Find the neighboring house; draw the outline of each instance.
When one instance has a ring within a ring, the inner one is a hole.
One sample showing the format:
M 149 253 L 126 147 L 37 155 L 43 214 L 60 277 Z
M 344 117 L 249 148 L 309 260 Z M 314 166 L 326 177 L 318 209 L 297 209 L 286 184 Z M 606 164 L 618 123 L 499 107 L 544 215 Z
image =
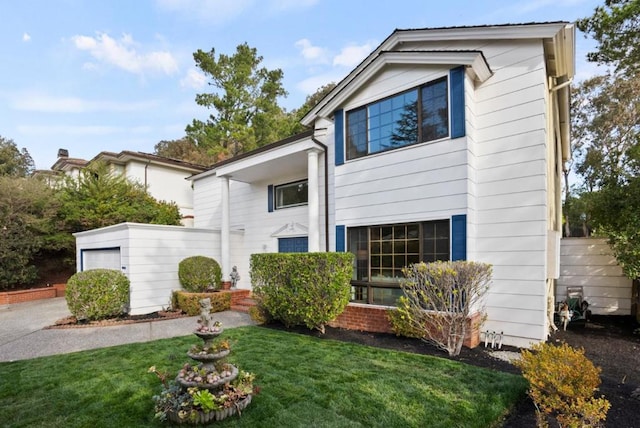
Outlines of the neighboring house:
M 521 345 L 546 339 L 553 308 L 554 279 L 558 277 L 559 242 L 561 226 L 561 180 L 563 163 L 569 156 L 569 83 L 574 73 L 574 26 L 564 23 L 396 30 L 301 120 L 314 130 L 217 164 L 213 168 L 194 177 L 195 227 L 222 229 L 222 249 L 229 230 L 244 230 L 244 257 L 231 261 L 222 254 L 225 275 L 233 263 L 247 273 L 249 254 L 267 251 L 352 251 L 355 255 L 352 301 L 367 305 L 392 305 L 401 292 L 397 284 L 403 266 L 418 261 L 469 259 L 493 264 L 493 280 L 486 304 L 488 318 L 484 328 L 504 332 L 506 344 Z
M 125 175 L 128 179 L 144 186 L 152 197 L 158 200 L 176 203 L 181 211 L 183 226 L 193 226 L 193 191 L 191 187 L 191 182 L 186 179 L 192 175 L 206 170 L 205 167 L 178 160 L 141 152 L 125 151 L 118 153 L 103 151 L 89 161 L 66 157 L 66 150 L 60 150 L 58 159 L 52 167 L 53 172 L 60 171 L 68 176 L 76 178 L 80 170 L 95 162 L 105 162 L 113 172 Z
M 240 288 L 250 288 L 249 261 L 251 253 L 303 251 L 351 251 L 356 255 L 350 308 L 380 319 L 400 294 L 398 282 L 403 265 L 424 260 L 473 260 L 493 264 L 493 280 L 486 300 L 487 320 L 482 328 L 504 333 L 504 344 L 523 346 L 546 339 L 552 321 L 555 280 L 559 274 L 559 248 L 561 224 L 561 182 L 563 162 L 569 157 L 569 87 L 574 71 L 574 25 L 564 22 L 535 24 L 396 30 L 301 120 L 312 130 L 225 161 L 193 176 L 195 227 L 200 230 L 214 230 L 220 234 L 210 241 L 209 254 L 219 254 L 225 280 L 235 264 L 241 275 Z M 127 270 L 135 269 L 136 258 L 152 264 L 154 256 L 145 254 L 141 242 L 109 239 L 128 225 L 77 234 L 79 253 L 111 244 L 127 250 Z M 173 271 L 155 276 L 177 285 L 177 263 Z M 133 286 L 148 291 L 154 286 L 150 280 Z M 143 310 L 159 309 L 157 301 L 147 303 Z M 147 233 L 149 239 L 159 239 L 159 232 Z

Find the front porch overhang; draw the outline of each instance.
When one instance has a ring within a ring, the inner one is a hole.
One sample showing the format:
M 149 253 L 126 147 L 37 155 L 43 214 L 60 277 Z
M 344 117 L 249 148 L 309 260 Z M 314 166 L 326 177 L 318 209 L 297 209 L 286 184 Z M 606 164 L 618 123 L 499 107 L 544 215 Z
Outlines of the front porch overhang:
M 308 171 L 308 151 L 325 151 L 326 146 L 314 139 L 311 132 L 307 132 L 266 146 L 218 163 L 208 171 L 192 176 L 191 180 L 197 180 L 212 175 L 220 177 L 226 177 L 231 180 L 249 183 L 271 180 L 275 175 L 286 175 L 291 176 L 295 175 L 306 176 Z

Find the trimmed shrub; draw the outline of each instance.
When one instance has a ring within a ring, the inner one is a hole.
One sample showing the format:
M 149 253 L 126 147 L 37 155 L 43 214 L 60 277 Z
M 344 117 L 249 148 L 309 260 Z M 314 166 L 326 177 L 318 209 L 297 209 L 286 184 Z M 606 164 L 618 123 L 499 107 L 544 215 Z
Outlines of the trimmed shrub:
M 76 273 L 70 277 L 66 285 L 65 298 L 70 311 L 78 320 L 96 320 L 108 318 L 120 315 L 128 311 L 130 283 L 127 277 L 117 270 L 101 269 L 94 269 Z
M 254 298 L 273 318 L 282 322 L 288 327 L 296 325 L 304 325 L 311 329 L 317 329 L 324 333 L 325 325 L 343 312 L 349 301 L 351 288 L 350 283 L 353 266 L 353 255 L 349 253 L 265 253 L 251 255 L 251 278 Z
M 231 309 L 231 293 L 227 292 L 211 293 L 195 293 L 180 291 L 173 291 L 172 298 L 172 307 L 180 310 L 190 316 L 195 316 L 200 314 L 200 300 L 204 298 L 209 298 L 212 306 L 211 312 L 219 312 Z
M 403 268 L 403 272 L 406 278 L 401 284 L 404 295 L 398 299 L 397 309 L 388 312 L 388 316 L 396 334 L 417 337 L 429 342 L 446 351 L 451 356 L 459 355 L 469 326 L 469 318 L 472 314 L 483 310 L 482 303 L 492 276 L 492 267 L 488 264 L 466 261 L 441 261 L 427 264 L 422 262 Z
M 186 291 L 193 292 L 203 292 L 209 289 L 219 290 L 221 285 L 221 268 L 217 261 L 212 258 L 201 256 L 194 256 L 183 259 L 179 264 L 178 276 L 181 285 Z
M 262 305 L 250 306 L 248 313 L 250 317 L 256 324 L 261 325 L 267 324 L 271 322 L 272 318 L 269 313 Z
M 546 343 L 534 345 L 531 350 L 522 350 L 521 359 L 513 363 L 520 368 L 524 377 L 530 383 L 529 394 L 536 406 L 537 420 L 537 426 L 547 426 L 548 416 L 555 417 L 561 427 L 574 427 L 597 426 L 606 419 L 606 415 L 610 407 L 610 402 L 603 397 L 595 398 L 594 394 L 600 383 L 600 368 L 596 368 L 590 360 L 585 356 L 584 349 L 575 349 L 564 343 L 559 346 Z

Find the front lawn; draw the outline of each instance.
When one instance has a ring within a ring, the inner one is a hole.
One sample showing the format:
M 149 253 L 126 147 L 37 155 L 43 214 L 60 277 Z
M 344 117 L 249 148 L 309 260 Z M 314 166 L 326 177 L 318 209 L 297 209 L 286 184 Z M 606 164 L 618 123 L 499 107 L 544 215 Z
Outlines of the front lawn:
M 452 427 L 480 427 L 499 426 L 502 418 L 526 392 L 526 383 L 522 377 L 483 369 L 448 360 L 316 338 L 257 327 L 243 327 L 225 331 L 223 336 L 231 340 L 232 352 L 229 358 L 243 370 L 254 372 L 261 391 L 241 415 L 214 424 L 221 427 Z M 159 379 L 147 372 L 151 365 L 175 375 L 184 362 L 192 362 L 185 354 L 190 345 L 201 343 L 195 335 L 177 338 L 9 363 L 0 363 L 0 403 L 2 427 L 154 427 L 163 425 L 154 419 L 152 396 L 160 391 Z

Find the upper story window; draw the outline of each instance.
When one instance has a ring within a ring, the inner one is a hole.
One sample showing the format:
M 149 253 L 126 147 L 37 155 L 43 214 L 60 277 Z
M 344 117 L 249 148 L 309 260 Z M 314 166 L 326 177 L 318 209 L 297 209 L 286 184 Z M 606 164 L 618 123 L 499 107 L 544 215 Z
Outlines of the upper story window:
M 303 205 L 308 204 L 308 184 L 307 180 L 275 186 L 274 192 L 275 202 L 275 208 L 278 209 Z
M 449 136 L 449 116 L 448 85 L 447 78 L 444 77 L 421 86 L 348 112 L 346 116 L 347 159 L 354 159 L 375 153 L 421 142 L 431 141 Z

